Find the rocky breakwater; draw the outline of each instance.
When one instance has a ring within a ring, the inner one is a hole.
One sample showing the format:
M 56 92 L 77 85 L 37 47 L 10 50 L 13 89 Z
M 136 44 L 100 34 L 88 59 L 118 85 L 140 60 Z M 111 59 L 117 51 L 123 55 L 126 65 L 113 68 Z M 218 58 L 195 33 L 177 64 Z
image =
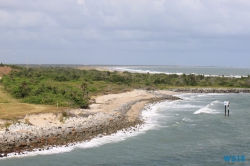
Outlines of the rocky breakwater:
M 174 92 L 189 93 L 250 93 L 250 89 L 236 88 L 232 89 L 224 88 L 217 88 L 219 89 L 215 88 L 187 88 L 185 89 L 171 89 L 169 90 Z
M 99 135 L 108 135 L 116 132 L 121 129 L 131 127 L 143 122 L 139 120 L 133 122 L 129 122 L 126 120 L 126 116 L 122 116 L 121 114 L 117 113 L 108 114 L 102 113 L 97 113 L 94 115 L 90 115 L 86 118 L 80 117 L 73 117 L 66 120 L 62 126 L 47 126 L 42 128 L 25 124 L 18 124 L 12 125 L 5 131 L 0 134 L 0 157 L 6 157 L 10 153 L 14 153 L 21 154 L 27 151 L 31 151 L 35 149 L 40 151 L 45 149 L 49 149 L 53 146 L 67 145 L 73 142 L 79 142 L 91 139 Z

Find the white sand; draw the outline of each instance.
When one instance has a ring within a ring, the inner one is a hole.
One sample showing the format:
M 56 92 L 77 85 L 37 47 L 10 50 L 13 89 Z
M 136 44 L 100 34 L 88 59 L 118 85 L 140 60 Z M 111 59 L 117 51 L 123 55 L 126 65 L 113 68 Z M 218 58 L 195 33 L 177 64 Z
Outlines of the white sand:
M 60 116 L 59 114 L 57 115 L 53 113 L 42 113 L 44 114 L 39 114 L 35 115 L 37 114 L 26 115 L 24 119 L 23 120 L 24 124 L 26 122 L 32 123 L 30 124 L 41 127 L 50 126 L 60 126 L 61 124 L 60 120 Z

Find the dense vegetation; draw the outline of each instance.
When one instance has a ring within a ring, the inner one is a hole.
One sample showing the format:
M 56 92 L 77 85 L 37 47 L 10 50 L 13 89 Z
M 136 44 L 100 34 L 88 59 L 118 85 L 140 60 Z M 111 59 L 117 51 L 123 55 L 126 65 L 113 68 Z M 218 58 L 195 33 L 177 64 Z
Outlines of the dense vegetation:
M 14 70 L 9 74 L 4 76 L 1 81 L 7 91 L 13 96 L 20 99 L 24 102 L 39 104 L 47 104 L 54 105 L 58 102 L 60 106 L 88 108 L 90 97 L 97 94 L 121 92 L 122 91 L 137 88 L 163 89 L 171 87 L 233 87 L 250 88 L 250 77 L 235 78 L 221 77 L 206 77 L 202 75 L 185 75 L 187 74 L 179 75 L 173 74 L 169 75 L 163 74 L 147 74 L 123 72 L 124 73 L 92 70 L 82 70 L 66 67 L 41 67 L 25 69 L 26 68 L 14 67 L 18 70 Z

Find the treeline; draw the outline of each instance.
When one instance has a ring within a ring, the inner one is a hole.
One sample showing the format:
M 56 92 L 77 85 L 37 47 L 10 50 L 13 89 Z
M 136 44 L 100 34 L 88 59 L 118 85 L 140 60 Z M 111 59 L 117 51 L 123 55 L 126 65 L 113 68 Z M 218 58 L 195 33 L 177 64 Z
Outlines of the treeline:
M 163 74 L 142 74 L 144 73 L 115 72 L 92 70 L 80 70 L 72 68 L 60 67 L 45 67 L 24 69 L 26 68 L 15 67 L 19 70 L 14 70 L 9 74 L 4 76 L 1 81 L 7 91 L 16 98 L 22 99 L 24 102 L 40 104 L 55 104 L 59 101 L 60 106 L 78 107 L 85 108 L 89 107 L 89 100 L 91 95 L 95 94 L 95 92 L 99 92 L 109 89 L 110 85 L 115 85 L 122 88 L 127 87 L 136 88 L 140 87 L 153 88 L 166 88 L 172 86 L 184 87 L 188 86 L 211 87 L 233 87 L 250 88 L 250 77 L 233 78 L 225 77 L 206 77 L 203 75 L 192 75 L 194 74 L 186 75 L 187 74 L 179 75 L 173 74 L 169 75 Z

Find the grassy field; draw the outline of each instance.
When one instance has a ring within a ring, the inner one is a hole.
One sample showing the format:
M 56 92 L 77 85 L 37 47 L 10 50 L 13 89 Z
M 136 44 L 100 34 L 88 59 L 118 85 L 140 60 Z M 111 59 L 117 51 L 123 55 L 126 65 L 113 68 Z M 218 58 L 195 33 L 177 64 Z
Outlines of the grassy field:
M 33 104 L 21 103 L 20 100 L 15 99 L 11 97 L 8 93 L 5 92 L 3 87 L 4 86 L 0 85 L 0 119 L 5 119 L 20 118 L 26 115 L 26 114 L 52 112 L 60 112 L 64 109 L 66 108 L 62 107 L 57 108 L 56 106 L 50 105 L 41 105 Z

